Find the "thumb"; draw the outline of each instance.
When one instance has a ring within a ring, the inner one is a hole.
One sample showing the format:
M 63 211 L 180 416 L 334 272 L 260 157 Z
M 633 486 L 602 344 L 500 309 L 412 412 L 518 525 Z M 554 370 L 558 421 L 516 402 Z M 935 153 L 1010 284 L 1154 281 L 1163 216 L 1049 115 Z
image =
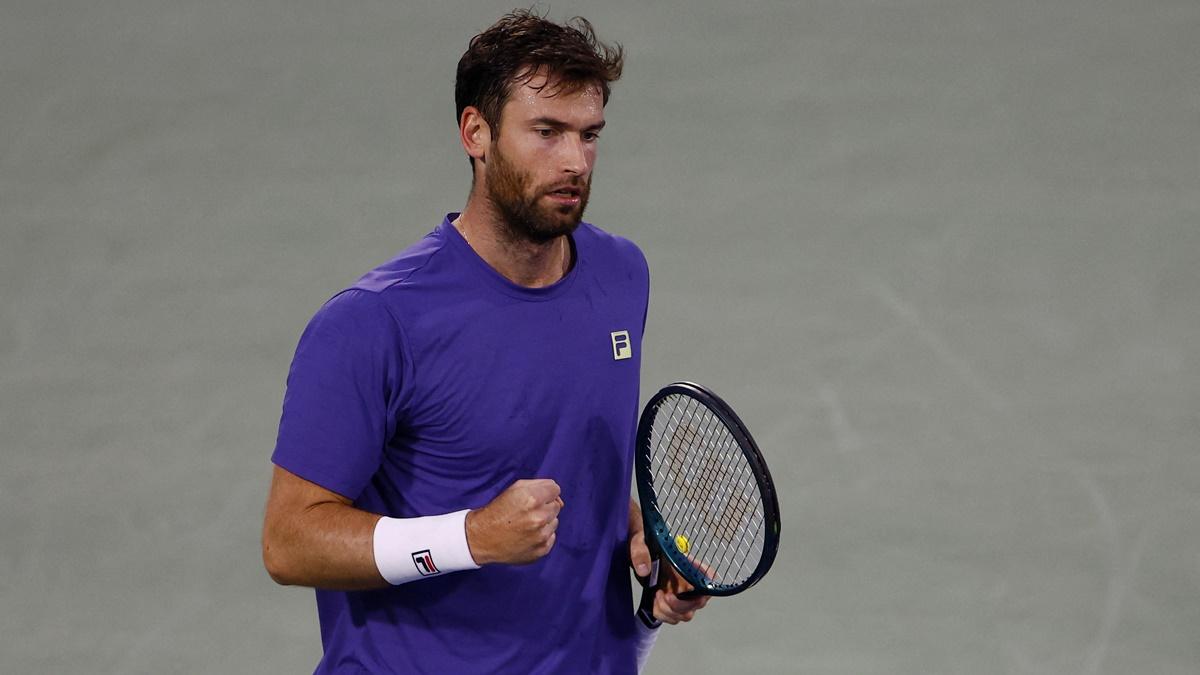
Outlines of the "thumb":
M 630 536 L 630 562 L 637 576 L 644 578 L 648 577 L 651 572 L 651 560 L 649 551 L 642 532 L 632 532 Z

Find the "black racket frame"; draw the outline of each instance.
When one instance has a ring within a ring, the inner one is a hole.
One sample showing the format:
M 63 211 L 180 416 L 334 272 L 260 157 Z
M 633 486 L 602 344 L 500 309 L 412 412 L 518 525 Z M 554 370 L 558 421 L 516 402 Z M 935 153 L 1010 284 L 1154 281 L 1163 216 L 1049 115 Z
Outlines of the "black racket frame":
M 760 450 L 742 421 L 727 403 L 708 388 L 694 382 L 680 381 L 663 387 L 647 402 L 639 421 L 635 450 L 635 477 L 644 526 L 645 537 L 655 568 L 646 585 L 638 612 L 640 618 L 652 627 L 659 623 L 652 615 L 653 599 L 657 583 L 659 561 L 664 558 L 695 590 L 679 594 L 685 599 L 706 595 L 715 596 L 730 596 L 746 590 L 762 579 L 772 566 L 778 550 L 781 525 L 777 493 L 771 475 Z M 651 467 L 651 434 L 659 403 L 667 396 L 682 395 L 695 399 L 711 411 L 728 427 L 746 458 L 763 498 L 765 528 L 763 554 L 754 570 L 744 581 L 734 584 L 716 583 L 675 547 L 673 533 L 659 511 Z

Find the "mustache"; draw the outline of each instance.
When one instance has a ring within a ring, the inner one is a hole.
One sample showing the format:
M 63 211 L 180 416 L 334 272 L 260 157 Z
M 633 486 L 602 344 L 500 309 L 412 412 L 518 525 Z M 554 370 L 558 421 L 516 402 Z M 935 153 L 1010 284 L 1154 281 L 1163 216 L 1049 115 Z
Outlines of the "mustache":
M 571 193 L 578 194 L 590 188 L 590 181 L 585 181 L 581 178 L 575 178 L 570 181 L 556 184 L 544 189 L 543 192 L 547 194 L 559 191 L 566 191 Z

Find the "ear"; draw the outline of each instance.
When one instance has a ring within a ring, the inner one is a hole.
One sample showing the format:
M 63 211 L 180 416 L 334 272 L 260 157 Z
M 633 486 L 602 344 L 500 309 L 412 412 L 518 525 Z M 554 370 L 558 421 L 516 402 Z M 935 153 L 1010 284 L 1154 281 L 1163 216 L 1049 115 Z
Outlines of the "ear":
M 472 158 L 479 161 L 485 161 L 486 155 L 490 147 L 492 137 L 490 127 L 478 109 L 472 106 L 466 106 L 460 118 L 460 140 L 467 154 Z

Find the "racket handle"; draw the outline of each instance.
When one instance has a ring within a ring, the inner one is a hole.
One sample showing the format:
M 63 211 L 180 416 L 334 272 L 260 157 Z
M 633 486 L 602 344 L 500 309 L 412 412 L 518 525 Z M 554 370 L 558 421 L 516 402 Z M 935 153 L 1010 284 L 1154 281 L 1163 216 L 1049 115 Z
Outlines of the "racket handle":
M 660 560 L 654 557 L 651 562 L 651 573 L 646 577 L 638 577 L 639 583 L 643 586 L 643 590 L 638 609 L 636 615 L 648 629 L 657 629 L 662 622 L 655 618 L 653 612 L 653 606 L 659 580 Z
M 652 585 L 646 585 L 643 590 L 639 606 L 636 614 L 639 620 L 648 628 L 655 629 L 661 626 L 661 621 L 655 618 L 653 612 L 654 601 L 657 589 Z

